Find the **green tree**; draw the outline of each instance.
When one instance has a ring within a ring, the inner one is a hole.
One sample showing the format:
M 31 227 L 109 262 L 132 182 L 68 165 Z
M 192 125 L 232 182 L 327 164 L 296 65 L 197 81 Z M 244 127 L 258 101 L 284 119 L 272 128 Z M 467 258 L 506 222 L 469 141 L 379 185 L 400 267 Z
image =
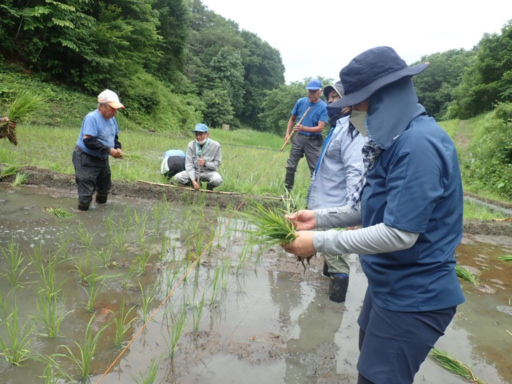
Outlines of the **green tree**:
M 219 127 L 223 124 L 231 124 L 234 117 L 234 111 L 231 105 L 229 95 L 226 90 L 220 88 L 216 90 L 205 90 L 202 96 L 202 100 L 205 105 L 205 109 L 203 112 L 205 123 L 212 127 Z

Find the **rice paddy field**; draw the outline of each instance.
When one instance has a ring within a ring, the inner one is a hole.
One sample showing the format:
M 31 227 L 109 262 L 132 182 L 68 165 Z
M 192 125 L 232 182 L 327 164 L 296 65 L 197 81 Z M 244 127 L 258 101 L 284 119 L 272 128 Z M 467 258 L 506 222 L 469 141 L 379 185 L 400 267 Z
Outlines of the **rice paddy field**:
M 76 212 L 76 192 L 23 186 L 14 187 L 4 181 L 0 186 L 0 383 L 12 384 L 92 382 L 100 383 L 357 383 L 358 330 L 357 319 L 367 285 L 356 255 L 351 256 L 351 278 L 346 304 L 329 302 L 327 293 L 329 280 L 321 275 L 322 259 L 316 256 L 307 271 L 279 247 L 264 248 L 249 245 L 246 231 L 250 228 L 244 217 L 234 215 L 237 205 L 208 206 L 200 200 L 153 201 L 115 196 L 104 206 L 95 206 L 86 213 Z M 467 234 L 458 248 L 456 256 L 460 266 L 477 278 L 478 285 L 460 279 L 466 299 L 446 333 L 435 346 L 468 365 L 483 384 L 512 383 L 512 263 L 502 256 L 512 254 L 512 239 L 504 236 Z M 466 381 L 428 358 L 416 376 L 415 383 L 462 383 Z

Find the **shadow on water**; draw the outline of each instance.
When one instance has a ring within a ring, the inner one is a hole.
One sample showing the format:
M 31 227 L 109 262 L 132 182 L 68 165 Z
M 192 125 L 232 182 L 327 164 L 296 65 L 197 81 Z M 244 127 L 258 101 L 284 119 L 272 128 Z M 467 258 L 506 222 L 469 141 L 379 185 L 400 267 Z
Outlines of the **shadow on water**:
M 59 254 L 55 277 L 63 295 L 62 309 L 72 312 L 63 320 L 59 337 L 52 339 L 42 336 L 45 328 L 38 322 L 30 350 L 44 354 L 66 353 L 61 345 L 67 345 L 76 353 L 75 341 L 81 342 L 88 322 L 93 314 L 95 331 L 112 321 L 114 314 L 119 314 L 122 303 L 134 308 L 129 318 L 136 318 L 125 338 L 125 344 L 142 325 L 145 310 L 151 313 L 172 289 L 176 287 L 170 298 L 102 383 L 130 383 L 141 373 L 146 373 L 153 357 L 159 359 L 158 383 L 356 383 L 358 329 L 357 320 L 367 283 L 356 256 L 352 254 L 350 284 L 346 304 L 331 303 L 327 298 L 328 279 L 321 276 L 321 257 L 313 258 L 311 268 L 304 273 L 302 266 L 279 249 L 244 249 L 246 222 L 234 219 L 226 229 L 229 213 L 183 203 L 116 200 L 66 219 L 58 219 L 46 211 L 44 207 L 75 209 L 76 197 L 26 187 L 15 191 L 2 186 L 0 190 L 0 246 L 5 250 L 13 238 L 23 252 L 25 267 L 39 246 L 46 266 L 51 255 Z M 457 249 L 458 263 L 480 274 L 481 287 L 473 287 L 462 281 L 467 300 L 459 309 L 455 319 L 436 346 L 470 365 L 484 382 L 496 384 L 512 383 L 512 341 L 511 288 L 512 264 L 497 259 L 500 255 L 512 253 L 512 239 L 498 237 L 469 235 Z M 23 322 L 37 316 L 36 297 L 42 283 L 32 263 L 21 276 L 20 287 L 7 296 L 10 311 L 16 301 Z M 44 365 L 29 359 L 20 368 L 0 361 L 1 383 L 40 383 Z M 102 335 L 92 366 L 91 381 L 95 383 L 121 350 L 113 343 L 115 329 L 112 324 Z M 459 379 L 427 359 L 416 377 L 415 383 L 463 383 Z M 93 305 L 93 312 L 85 309 L 91 284 L 81 283 L 77 265 L 90 279 L 94 262 L 101 280 L 101 290 Z M 199 264 L 178 287 L 177 282 L 210 242 L 212 246 L 203 255 Z M 64 370 L 76 378 L 77 370 L 67 358 L 57 357 Z M 144 308 L 140 283 L 146 295 L 156 283 L 155 296 Z M 4 298 L 12 288 L 4 276 L 0 281 L 0 288 Z M 0 272 L 9 269 L 4 256 L 0 251 Z M 6 338 L 6 329 L 0 326 L 0 336 Z

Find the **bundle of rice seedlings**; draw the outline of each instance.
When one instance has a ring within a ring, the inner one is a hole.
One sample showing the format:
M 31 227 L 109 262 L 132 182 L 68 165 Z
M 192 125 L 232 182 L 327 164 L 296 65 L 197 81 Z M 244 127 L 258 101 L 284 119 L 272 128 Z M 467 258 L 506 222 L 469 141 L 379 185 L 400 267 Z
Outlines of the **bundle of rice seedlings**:
M 243 231 L 250 234 L 250 240 L 251 245 L 262 244 L 266 244 L 270 246 L 279 244 L 292 242 L 296 237 L 295 230 L 292 222 L 285 217 L 286 212 L 280 209 L 272 210 L 259 203 L 255 203 L 249 212 L 239 213 L 244 217 L 253 225 L 257 228 L 245 231 Z
M 23 172 L 20 172 L 16 174 L 16 176 L 15 180 L 10 184 L 14 187 L 16 187 L 24 183 L 28 180 L 29 176 L 29 175 Z
M 59 218 L 68 218 L 73 216 L 73 214 L 68 211 L 67 210 L 62 208 L 57 208 L 47 207 L 46 206 L 45 211 L 52 213 L 55 216 Z
M 477 277 L 472 273 L 462 266 L 456 265 L 455 268 L 456 273 L 458 277 L 469 282 L 473 285 L 475 286 L 479 286 L 480 284 Z
M 7 115 L 10 121 L 0 126 L 0 138 L 7 137 L 12 144 L 18 145 L 15 128 L 10 127 L 10 122 L 18 122 L 27 116 L 42 108 L 44 104 L 43 100 L 40 96 L 36 95 L 29 91 L 24 91 L 15 99 L 7 111 Z
M 18 166 L 14 165 L 7 165 L 0 173 L 0 179 L 3 179 L 9 176 L 15 175 L 18 172 L 19 168 Z
M 472 372 L 471 368 L 453 357 L 447 353 L 434 348 L 430 351 L 430 355 L 434 360 L 437 363 L 442 367 L 468 381 L 469 382 L 479 384 L 487 384 L 481 380 Z
M 500 256 L 499 259 L 505 261 L 512 261 L 512 255 L 502 255 L 504 256 Z

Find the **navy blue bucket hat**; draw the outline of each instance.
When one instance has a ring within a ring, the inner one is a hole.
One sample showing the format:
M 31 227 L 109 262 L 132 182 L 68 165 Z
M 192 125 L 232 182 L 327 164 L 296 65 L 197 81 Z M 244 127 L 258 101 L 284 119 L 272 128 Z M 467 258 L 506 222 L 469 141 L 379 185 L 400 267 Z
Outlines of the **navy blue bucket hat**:
M 355 105 L 366 100 L 374 93 L 381 88 L 404 77 L 410 77 L 419 74 L 427 68 L 430 63 L 426 63 L 408 67 L 405 61 L 399 57 L 397 53 L 391 47 L 377 47 L 368 50 L 358 55 L 346 66 L 340 72 L 340 78 L 346 94 L 343 98 L 332 103 L 330 107 L 341 108 Z

